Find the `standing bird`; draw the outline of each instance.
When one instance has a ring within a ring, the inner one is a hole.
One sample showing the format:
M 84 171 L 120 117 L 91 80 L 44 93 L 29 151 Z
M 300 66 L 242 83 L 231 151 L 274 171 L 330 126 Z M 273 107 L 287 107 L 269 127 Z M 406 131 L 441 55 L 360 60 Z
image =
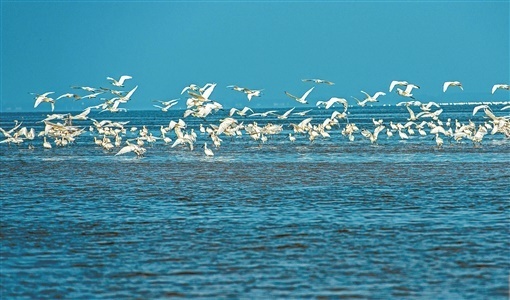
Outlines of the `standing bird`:
M 204 146 L 204 152 L 206 156 L 214 156 L 214 154 L 212 150 L 207 147 L 207 143 L 205 141 Z
M 132 79 L 132 77 L 128 75 L 122 75 L 118 81 L 115 79 L 111 77 L 107 77 L 107 81 L 108 80 L 112 81 L 112 85 L 119 87 L 124 87 L 124 84 L 125 80 Z
M 443 92 L 447 92 L 445 91 L 451 86 L 458 86 L 462 91 L 463 89 L 462 84 L 458 81 L 446 81 L 445 83 L 444 81 L 443 88 Z

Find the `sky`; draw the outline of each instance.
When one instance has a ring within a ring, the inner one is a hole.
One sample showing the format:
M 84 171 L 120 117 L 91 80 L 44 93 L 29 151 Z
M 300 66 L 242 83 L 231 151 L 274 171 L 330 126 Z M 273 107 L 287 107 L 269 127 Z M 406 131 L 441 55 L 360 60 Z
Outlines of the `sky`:
M 125 107 L 129 109 L 153 109 L 154 100 L 181 99 L 177 108 L 185 108 L 186 95 L 179 94 L 184 87 L 192 84 L 218 83 L 210 98 L 221 103 L 225 107 L 290 107 L 303 105 L 285 95 L 285 91 L 300 96 L 314 84 L 300 81 L 306 78 L 317 78 L 332 81 L 334 85 L 317 85 L 308 98 L 310 105 L 334 97 L 344 98 L 355 105 L 354 97 L 363 98 L 362 90 L 372 94 L 380 90 L 387 94 L 379 99 L 381 104 L 394 104 L 407 99 L 388 91 L 391 80 L 405 80 L 421 87 L 413 92 L 417 100 L 442 102 L 487 101 L 509 101 L 510 92 L 501 90 L 491 94 L 493 84 L 510 83 L 510 1 L 107 1 L 17 1 L 1 0 L 1 45 L 0 112 L 19 111 L 51 111 L 50 105 L 43 103 L 34 109 L 34 93 L 55 92 L 54 96 L 72 92 L 87 95 L 85 91 L 74 89 L 70 86 L 113 87 L 105 77 L 133 76 L 122 89 L 129 90 L 138 84 L 138 89 Z M 56 111 L 77 110 L 101 103 L 99 99 L 76 101 L 64 98 L 56 102 Z M 254 89 L 264 89 L 261 96 L 249 102 L 244 94 L 228 89 L 228 84 Z M 464 89 L 452 88 L 443 94 L 442 88 L 444 81 L 461 81 Z

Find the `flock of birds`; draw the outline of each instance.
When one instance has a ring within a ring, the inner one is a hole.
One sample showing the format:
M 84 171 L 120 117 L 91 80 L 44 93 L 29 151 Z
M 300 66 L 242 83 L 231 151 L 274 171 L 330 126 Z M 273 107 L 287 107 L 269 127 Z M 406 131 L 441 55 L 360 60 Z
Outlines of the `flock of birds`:
M 297 112 L 294 107 L 281 114 L 275 110 L 257 112 L 246 106 L 241 109 L 235 107 L 230 109 L 227 117 L 220 119 L 218 124 L 200 125 L 199 129 L 200 133 L 210 139 L 210 143 L 217 149 L 222 145 L 222 137 L 239 137 L 246 135 L 263 145 L 270 136 L 284 132 L 284 125 L 271 123 L 271 118 L 278 120 L 286 120 L 291 114 L 304 118 L 299 122 L 289 124 L 288 140 L 293 143 L 298 136 L 306 136 L 311 143 L 318 138 L 331 138 L 330 132 L 335 128 L 350 141 L 354 141 L 356 133 L 375 144 L 383 131 L 389 138 L 397 134 L 400 139 L 408 139 L 412 135 L 432 135 L 438 147 L 442 147 L 445 137 L 452 141 L 470 140 L 474 145 L 479 145 L 487 134 L 502 134 L 506 139 L 510 138 L 510 115 L 498 116 L 488 104 L 476 105 L 473 110 L 473 116 L 482 110 L 485 115 L 486 121 L 477 125 L 470 120 L 466 123 L 451 119 L 441 120 L 443 110 L 440 105 L 434 102 L 422 103 L 413 97 L 413 90 L 421 87 L 408 81 L 395 81 L 390 82 L 389 91 L 394 91 L 405 99 L 396 106 L 404 106 L 409 115 L 405 122 L 397 122 L 372 119 L 373 128 L 360 128 L 353 122 L 349 121 L 349 102 L 344 98 L 332 97 L 326 101 L 316 101 L 316 108 L 332 110 L 331 115 L 323 120 L 315 120 L 307 115 L 312 109 Z M 138 157 L 143 157 L 147 150 L 146 146 L 161 141 L 173 148 L 180 147 L 191 150 L 195 148 L 198 135 L 194 128 L 189 128 L 184 119 L 192 117 L 206 122 L 206 118 L 220 110 L 224 110 L 223 105 L 211 98 L 217 83 L 208 83 L 203 86 L 192 84 L 183 88 L 180 95 L 187 93 L 186 107 L 182 119 L 172 120 L 166 125 L 160 125 L 159 134 L 155 135 L 144 125 L 140 128 L 132 127 L 128 128 L 129 121 L 121 122 L 94 119 L 88 116 L 92 110 L 115 113 L 127 110 L 120 105 L 129 102 L 139 86 L 126 91 L 119 90 L 132 76 L 124 75 L 118 79 L 107 77 L 113 87 L 109 88 L 96 88 L 85 86 L 72 86 L 72 90 L 83 90 L 89 94 L 80 95 L 75 92 L 62 94 L 53 100 L 54 91 L 35 95 L 34 109 L 43 103 L 49 103 L 53 111 L 58 100 L 68 98 L 80 101 L 100 98 L 100 104 L 89 106 L 80 113 L 49 114 L 41 121 L 44 125 L 44 130 L 36 133 L 34 128 L 29 129 L 17 120 L 11 129 L 0 128 L 4 138 L 0 143 L 20 145 L 27 141 L 31 150 L 35 147 L 32 141 L 37 137 L 42 137 L 42 148 L 50 149 L 54 146 L 68 146 L 73 144 L 77 138 L 87 131 L 91 132 L 96 146 L 107 151 L 120 155 L 132 152 Z M 300 104 L 307 104 L 309 96 L 317 84 L 334 85 L 333 82 L 321 79 L 304 79 L 301 81 L 315 84 L 299 97 L 286 91 L 286 95 Z M 352 97 L 361 108 L 370 103 L 376 102 L 387 93 L 380 91 L 372 94 L 362 91 L 363 99 Z M 246 95 L 248 101 L 261 96 L 263 90 L 250 89 L 229 84 L 228 88 Z M 157 101 L 153 106 L 165 112 L 177 104 L 179 98 L 166 101 Z M 443 86 L 443 92 L 452 87 L 463 88 L 459 81 L 446 81 Z M 255 116 L 262 118 L 268 118 L 269 122 L 262 126 L 255 122 L 249 122 L 249 118 Z M 206 142 L 202 142 L 205 156 L 213 156 L 214 152 Z M 493 94 L 499 89 L 510 90 L 509 84 L 495 84 L 492 89 Z M 77 121 L 85 121 L 90 123 L 76 125 Z M 510 109 L 509 105 L 500 110 Z

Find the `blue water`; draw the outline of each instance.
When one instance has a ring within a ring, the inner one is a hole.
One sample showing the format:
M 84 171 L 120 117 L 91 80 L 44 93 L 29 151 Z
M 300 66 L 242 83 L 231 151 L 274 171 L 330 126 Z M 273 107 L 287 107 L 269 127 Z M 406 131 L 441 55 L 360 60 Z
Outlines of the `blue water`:
M 0 294 L 2 299 L 122 299 L 152 299 L 173 297 L 226 298 L 352 298 L 507 299 L 509 295 L 510 245 L 510 140 L 501 135 L 487 135 L 478 147 L 466 139 L 460 143 L 446 141 L 439 149 L 430 135 L 401 141 L 397 134 L 390 138 L 381 133 L 377 144 L 372 144 L 358 133 L 353 143 L 341 135 L 339 128 L 332 128 L 330 139 L 318 139 L 311 144 L 305 136 L 297 136 L 296 143 L 290 143 L 287 136 L 291 129 L 287 124 L 305 118 L 293 115 L 288 121 L 271 118 L 237 118 L 245 122 L 284 124 L 284 131 L 262 143 L 251 140 L 247 135 L 232 138 L 222 137 L 223 143 L 213 157 L 206 157 L 200 145 L 210 140 L 198 131 L 199 124 L 215 124 L 228 113 L 221 111 L 207 120 L 187 118 L 188 130 L 192 128 L 198 133 L 196 148 L 172 147 L 159 141 L 148 148 L 144 158 L 138 158 L 132 153 L 120 156 L 94 145 L 93 133 L 86 131 L 72 145 L 43 150 L 40 136 L 33 141 L 34 149 L 28 149 L 28 141 L 20 145 L 0 144 L 1 253 Z M 126 127 L 145 125 L 158 137 L 159 127 L 179 118 L 183 112 L 130 111 L 126 113 L 91 115 L 95 118 L 130 122 Z M 408 114 L 404 107 L 353 108 L 348 118 L 360 128 L 373 129 L 372 118 L 404 123 Z M 42 130 L 43 113 L 3 113 L 0 118 L 0 127 L 9 130 L 17 119 L 25 126 Z M 446 106 L 441 117 L 481 123 L 487 121 L 482 115 L 472 116 L 471 106 Z M 331 111 L 315 110 L 313 123 L 322 121 Z M 77 121 L 76 125 L 89 128 L 90 121 Z

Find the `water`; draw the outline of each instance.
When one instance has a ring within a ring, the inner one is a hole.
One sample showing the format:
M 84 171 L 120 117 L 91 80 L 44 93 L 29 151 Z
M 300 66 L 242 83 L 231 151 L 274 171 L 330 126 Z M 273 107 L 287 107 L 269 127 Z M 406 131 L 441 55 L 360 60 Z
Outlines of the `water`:
M 447 298 L 508 299 L 510 266 L 509 217 L 510 141 L 501 135 L 487 135 L 479 147 L 467 140 L 438 148 L 431 136 L 400 140 L 397 135 L 389 138 L 382 134 L 374 145 L 357 133 L 355 142 L 349 142 L 336 127 L 330 132 L 331 138 L 310 143 L 305 136 L 298 136 L 295 144 L 288 141 L 289 123 L 305 118 L 293 115 L 290 120 L 255 119 L 262 126 L 268 122 L 285 124 L 284 131 L 262 144 L 244 136 L 233 138 L 222 137 L 224 141 L 213 157 L 206 157 L 200 145 L 209 138 L 199 133 L 195 150 L 169 146 L 158 140 L 140 160 L 133 153 L 117 156 L 94 145 L 92 132 L 85 132 L 71 146 L 42 149 L 41 137 L 34 140 L 35 149 L 29 150 L 26 142 L 19 146 L 0 144 L 1 206 L 1 298 L 151 299 L 172 297 L 225 298 Z M 127 127 L 145 125 L 158 137 L 159 127 L 179 118 L 182 112 L 133 111 L 128 113 L 92 115 L 98 119 L 130 121 Z M 404 123 L 408 112 L 402 107 L 352 109 L 349 119 L 361 128 L 373 129 L 372 118 Z M 14 120 L 24 120 L 23 125 L 41 130 L 42 113 L 1 114 L 0 128 L 12 128 Z M 482 115 L 472 117 L 472 107 L 447 106 L 441 119 L 473 120 L 477 125 L 487 121 Z M 226 114 L 220 112 L 206 121 L 187 118 L 188 129 L 216 122 Z M 317 123 L 330 115 L 330 111 L 316 110 L 311 113 Z M 80 121 L 78 125 L 88 127 L 90 121 Z M 245 117 L 245 125 L 253 120 Z

